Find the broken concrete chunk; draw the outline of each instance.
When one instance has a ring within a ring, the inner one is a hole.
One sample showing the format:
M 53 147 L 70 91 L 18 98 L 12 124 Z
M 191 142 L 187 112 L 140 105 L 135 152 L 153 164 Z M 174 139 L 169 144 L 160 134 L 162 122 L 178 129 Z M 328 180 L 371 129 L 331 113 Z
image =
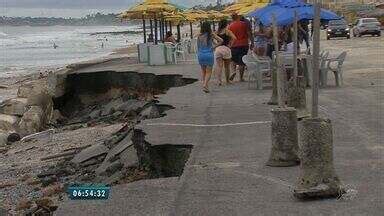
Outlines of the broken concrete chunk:
M 27 101 L 29 101 L 25 98 L 12 98 L 14 99 L 10 99 L 3 101 L 0 105 L 0 113 L 11 115 L 22 116 L 27 110 Z
M 150 106 L 143 110 L 140 114 L 142 118 L 147 119 L 160 118 L 161 116 L 159 109 L 154 105 L 152 106 Z
M 130 167 L 137 166 L 138 162 L 138 158 L 136 150 L 133 146 L 131 146 L 123 151 L 120 155 L 120 161 L 123 165 L 126 168 Z
M 14 127 L 15 126 L 17 125 L 18 117 L 10 115 L 0 114 L 0 130 L 5 131 L 13 131 L 15 130 Z
M 23 116 L 20 121 L 18 127 L 19 125 L 20 134 L 25 135 L 36 133 L 42 130 L 44 126 L 44 121 L 45 115 L 44 117 L 44 112 L 41 107 L 36 106 L 32 106 Z
M 120 98 L 113 100 L 108 103 L 107 104 L 103 106 L 101 114 L 102 116 L 109 115 L 116 111 L 116 107 L 117 107 L 123 103 L 123 100 Z
M 133 99 L 132 99 L 123 103 L 118 106 L 117 105 L 116 111 L 124 111 L 122 112 L 129 111 L 136 111 L 140 109 L 148 103 L 149 102 Z
M 123 172 L 117 172 L 115 173 L 109 177 L 104 180 L 103 182 L 108 185 L 112 185 L 112 184 L 116 183 L 121 180 L 124 176 L 122 173 Z
M 95 170 L 96 174 L 106 176 L 110 176 L 118 171 L 119 171 L 123 168 L 123 164 L 118 161 L 119 160 L 112 162 L 112 163 L 106 160 L 104 160 L 104 162 Z
M 113 158 L 117 155 L 119 154 L 127 148 L 131 146 L 133 146 L 132 137 L 131 133 L 130 133 L 114 147 L 109 151 L 105 159 L 105 160 L 109 160 Z
M 108 150 L 108 149 L 105 145 L 99 144 L 95 144 L 97 145 L 93 145 L 83 150 L 74 157 L 71 161 L 71 162 L 76 163 L 81 163 L 104 154 L 107 154 Z

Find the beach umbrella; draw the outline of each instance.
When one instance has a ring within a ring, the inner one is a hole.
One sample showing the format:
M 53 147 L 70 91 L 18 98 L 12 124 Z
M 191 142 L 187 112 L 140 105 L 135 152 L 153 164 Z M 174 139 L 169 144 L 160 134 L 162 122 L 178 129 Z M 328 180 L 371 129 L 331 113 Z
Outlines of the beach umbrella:
M 207 12 L 208 16 L 208 19 L 212 21 L 219 21 L 223 19 L 225 19 L 231 17 L 227 14 L 222 13 L 218 11 L 212 10 L 211 10 Z
M 256 10 L 246 15 L 252 17 L 253 17 L 259 20 L 263 25 L 268 26 L 272 25 L 272 14 L 276 15 L 276 22 L 278 26 L 284 26 L 289 25 L 293 23 L 295 18 L 293 17 L 296 11 L 298 20 L 312 20 L 314 17 L 314 8 L 312 4 L 308 4 L 298 0 L 275 0 L 274 2 L 262 8 Z M 321 9 L 320 16 L 322 20 L 333 20 L 342 19 L 338 15 L 331 11 L 323 9 Z
M 193 37 L 193 23 L 198 22 L 199 22 L 210 19 L 209 18 L 209 14 L 207 12 L 200 10 L 186 10 L 188 11 L 184 11 L 183 13 L 186 18 L 186 21 L 188 21 L 190 25 L 190 34 L 191 40 Z
M 260 8 L 266 6 L 269 2 L 269 0 L 239 0 L 234 4 L 229 6 L 222 11 L 222 12 L 227 14 L 231 14 L 235 13 L 240 15 L 244 15 L 256 9 L 256 8 Z
M 154 34 L 155 32 L 155 43 L 157 43 L 158 36 L 157 31 L 158 23 L 158 19 L 160 19 L 160 35 L 162 39 L 164 32 L 164 25 L 162 17 L 162 13 L 167 12 L 172 12 L 177 10 L 177 8 L 171 4 L 166 0 L 144 0 L 144 2 L 140 4 L 136 5 L 125 11 L 119 15 L 119 18 L 132 20 L 135 19 L 142 19 L 143 21 L 144 38 L 144 42 L 146 42 L 145 23 L 145 19 L 154 19 L 155 29 Z M 150 32 L 153 32 L 152 28 Z

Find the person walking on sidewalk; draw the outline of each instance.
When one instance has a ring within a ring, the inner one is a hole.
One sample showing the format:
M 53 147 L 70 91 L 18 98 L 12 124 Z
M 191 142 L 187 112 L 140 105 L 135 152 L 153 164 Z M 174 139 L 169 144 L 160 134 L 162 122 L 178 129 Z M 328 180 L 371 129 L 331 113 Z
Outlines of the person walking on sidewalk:
M 236 74 L 236 66 L 238 66 L 239 70 L 240 77 L 240 81 L 244 81 L 244 75 L 245 65 L 243 61 L 242 62 L 242 57 L 248 53 L 249 47 L 249 40 L 252 39 L 252 34 L 251 30 L 249 26 L 246 22 L 242 21 L 241 22 L 241 18 L 242 17 L 237 14 L 233 14 L 232 16 L 233 22 L 229 25 L 228 29 L 236 36 L 236 40 L 233 41 L 231 49 L 233 66 L 234 74 L 231 75 L 230 80 L 232 81 L 234 78 Z M 253 44 L 253 40 L 251 43 Z
M 218 46 L 215 50 L 215 58 L 216 62 L 215 67 L 215 71 L 218 81 L 218 85 L 222 85 L 222 69 L 224 66 L 225 72 L 226 83 L 229 84 L 230 82 L 229 77 L 230 79 L 230 67 L 232 55 L 231 54 L 231 49 L 229 48 L 232 42 L 232 41 L 236 40 L 236 36 L 227 28 L 228 24 L 228 20 L 224 19 L 219 22 L 217 33 L 217 34 L 223 41 L 220 46 Z
M 212 70 L 214 63 L 214 41 L 215 41 L 219 44 L 220 44 L 224 41 L 218 36 L 212 32 L 211 25 L 209 22 L 203 22 L 201 26 L 201 29 L 200 34 L 197 39 L 198 55 L 198 61 L 201 67 L 202 78 L 203 86 L 203 90 L 205 93 L 209 93 L 209 89 L 208 86 L 210 78 L 211 78 Z

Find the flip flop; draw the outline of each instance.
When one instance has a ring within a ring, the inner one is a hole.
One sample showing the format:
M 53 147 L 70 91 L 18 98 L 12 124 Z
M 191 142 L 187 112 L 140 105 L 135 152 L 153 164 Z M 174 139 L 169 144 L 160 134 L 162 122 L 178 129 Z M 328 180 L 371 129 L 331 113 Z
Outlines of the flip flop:
M 203 91 L 206 93 L 209 93 L 210 92 L 208 88 L 207 87 L 203 87 Z
M 234 73 L 230 76 L 229 80 L 232 81 L 233 81 L 234 77 L 235 79 L 236 73 Z

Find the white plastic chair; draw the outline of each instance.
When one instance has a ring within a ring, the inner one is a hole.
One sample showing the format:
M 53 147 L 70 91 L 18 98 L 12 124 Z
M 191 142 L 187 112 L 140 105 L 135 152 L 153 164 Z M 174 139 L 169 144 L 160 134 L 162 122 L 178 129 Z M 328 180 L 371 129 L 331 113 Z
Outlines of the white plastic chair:
M 267 58 L 261 58 L 257 56 L 248 54 L 242 57 L 243 62 L 245 63 L 249 72 L 248 87 L 250 90 L 251 88 L 251 83 L 254 81 L 256 84 L 256 89 L 262 90 L 263 88 L 263 73 L 266 72 L 270 72 L 271 70 L 271 61 Z
M 327 85 L 327 79 L 328 71 L 332 71 L 334 73 L 335 77 L 336 86 L 340 86 L 343 85 L 343 80 L 342 67 L 347 55 L 347 51 L 343 51 L 339 56 L 335 58 L 327 59 L 327 65 L 325 70 L 323 71 L 322 72 L 322 76 L 324 80 L 324 85 Z
M 322 51 L 320 55 L 320 84 L 323 88 L 324 87 L 327 85 L 327 79 L 326 72 L 328 69 L 326 68 L 328 59 L 329 53 L 328 51 Z

